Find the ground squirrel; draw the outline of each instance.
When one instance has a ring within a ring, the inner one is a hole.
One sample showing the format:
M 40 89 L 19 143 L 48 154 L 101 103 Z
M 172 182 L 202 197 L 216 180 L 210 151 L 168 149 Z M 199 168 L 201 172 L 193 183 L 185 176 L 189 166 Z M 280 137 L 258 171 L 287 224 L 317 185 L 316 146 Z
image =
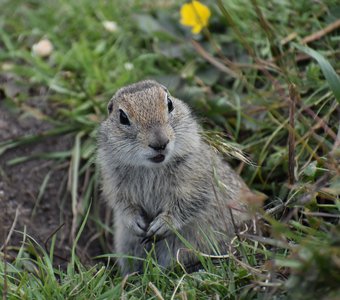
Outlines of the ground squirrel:
M 185 247 L 182 237 L 197 250 L 212 254 L 218 249 L 223 252 L 234 234 L 234 227 L 247 218 L 245 205 L 240 194 L 249 190 L 243 181 L 217 153 L 201 138 L 199 126 L 187 105 L 169 94 L 168 90 L 162 85 L 154 81 L 146 80 L 119 89 L 108 104 L 109 117 L 100 125 L 98 140 L 98 162 L 101 170 L 103 194 L 114 211 L 115 241 L 116 252 L 123 255 L 143 258 L 154 244 L 154 254 L 157 261 L 163 267 L 171 266 L 179 249 Z M 118 260 L 123 274 L 142 270 L 143 263 L 139 260 L 132 260 L 123 257 Z M 191 265 L 198 260 L 192 251 L 184 251 L 180 257 L 182 264 Z

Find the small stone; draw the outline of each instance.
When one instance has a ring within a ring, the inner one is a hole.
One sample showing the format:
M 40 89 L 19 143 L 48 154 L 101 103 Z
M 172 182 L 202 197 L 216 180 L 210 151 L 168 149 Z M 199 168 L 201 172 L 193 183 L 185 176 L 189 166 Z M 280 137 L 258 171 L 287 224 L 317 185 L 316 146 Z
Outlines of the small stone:
M 14 64 L 5 62 L 1 65 L 1 69 L 4 71 L 10 71 L 14 68 Z
M 51 42 L 47 39 L 42 39 L 37 43 L 32 46 L 32 52 L 36 55 L 40 57 L 48 57 L 53 51 L 53 46 Z
M 118 26 L 116 22 L 112 21 L 103 21 L 102 24 L 107 31 L 112 32 L 116 32 L 118 30 Z
M 128 62 L 124 64 L 124 68 L 128 71 L 131 71 L 134 67 L 134 65 L 132 63 Z

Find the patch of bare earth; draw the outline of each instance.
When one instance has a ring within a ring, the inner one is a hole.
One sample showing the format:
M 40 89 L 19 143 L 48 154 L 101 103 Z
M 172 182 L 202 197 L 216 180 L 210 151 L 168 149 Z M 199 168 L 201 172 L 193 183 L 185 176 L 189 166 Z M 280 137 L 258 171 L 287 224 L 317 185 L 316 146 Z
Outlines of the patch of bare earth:
M 18 247 L 22 245 L 24 231 L 48 251 L 52 235 L 56 235 L 55 255 L 60 266 L 68 261 L 71 246 L 70 235 L 70 229 L 72 221 L 71 204 L 65 196 L 65 180 L 67 180 L 68 164 L 57 163 L 53 161 L 36 158 L 17 164 L 11 165 L 7 163 L 19 157 L 64 150 L 69 150 L 72 142 L 71 136 L 56 137 L 46 138 L 40 142 L 17 147 L 9 150 L 0 156 L 0 249 L 4 247 L 6 241 L 6 251 L 10 258 L 15 256 Z M 39 134 L 53 127 L 47 122 L 36 118 L 22 111 L 9 109 L 5 104 L 4 95 L 0 96 L 0 143 L 30 134 Z M 49 110 L 47 103 L 43 98 L 35 97 L 29 104 L 42 110 Z M 48 173 L 50 173 L 50 178 L 38 202 L 39 191 Z M 13 225 L 15 230 L 10 230 Z

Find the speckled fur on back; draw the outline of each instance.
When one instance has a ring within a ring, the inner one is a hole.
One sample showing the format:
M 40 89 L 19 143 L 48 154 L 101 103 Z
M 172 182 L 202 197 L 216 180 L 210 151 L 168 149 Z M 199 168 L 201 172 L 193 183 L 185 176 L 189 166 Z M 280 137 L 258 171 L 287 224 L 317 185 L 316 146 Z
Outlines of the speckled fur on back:
M 144 258 L 154 242 L 156 259 L 161 266 L 168 267 L 173 263 L 179 248 L 186 248 L 174 230 L 186 239 L 196 250 L 213 254 L 214 250 L 208 246 L 207 237 L 216 241 L 220 251 L 226 250 L 229 241 L 234 234 L 234 227 L 231 221 L 231 209 L 237 225 L 247 218 L 241 194 L 248 189 L 240 177 L 202 139 L 199 133 L 200 128 L 187 105 L 169 94 L 165 87 L 154 81 L 142 81 L 118 90 L 108 105 L 109 116 L 100 126 L 98 141 L 98 162 L 101 169 L 103 193 L 110 207 L 114 208 L 115 244 L 116 252 L 123 255 Z M 120 258 L 119 263 L 124 274 L 142 270 L 141 260 L 131 260 Z M 188 253 L 180 256 L 182 263 L 188 265 L 196 264 L 196 256 Z

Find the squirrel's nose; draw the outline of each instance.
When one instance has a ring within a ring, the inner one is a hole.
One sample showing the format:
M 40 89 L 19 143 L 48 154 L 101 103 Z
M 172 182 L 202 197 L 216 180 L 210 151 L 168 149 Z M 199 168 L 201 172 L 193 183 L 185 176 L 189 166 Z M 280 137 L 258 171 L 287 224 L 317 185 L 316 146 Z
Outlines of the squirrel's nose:
M 165 142 L 161 141 L 163 142 L 153 143 L 155 144 L 149 144 L 148 146 L 153 149 L 157 151 L 164 150 L 165 150 L 166 147 L 169 142 L 169 140 L 168 138 Z

